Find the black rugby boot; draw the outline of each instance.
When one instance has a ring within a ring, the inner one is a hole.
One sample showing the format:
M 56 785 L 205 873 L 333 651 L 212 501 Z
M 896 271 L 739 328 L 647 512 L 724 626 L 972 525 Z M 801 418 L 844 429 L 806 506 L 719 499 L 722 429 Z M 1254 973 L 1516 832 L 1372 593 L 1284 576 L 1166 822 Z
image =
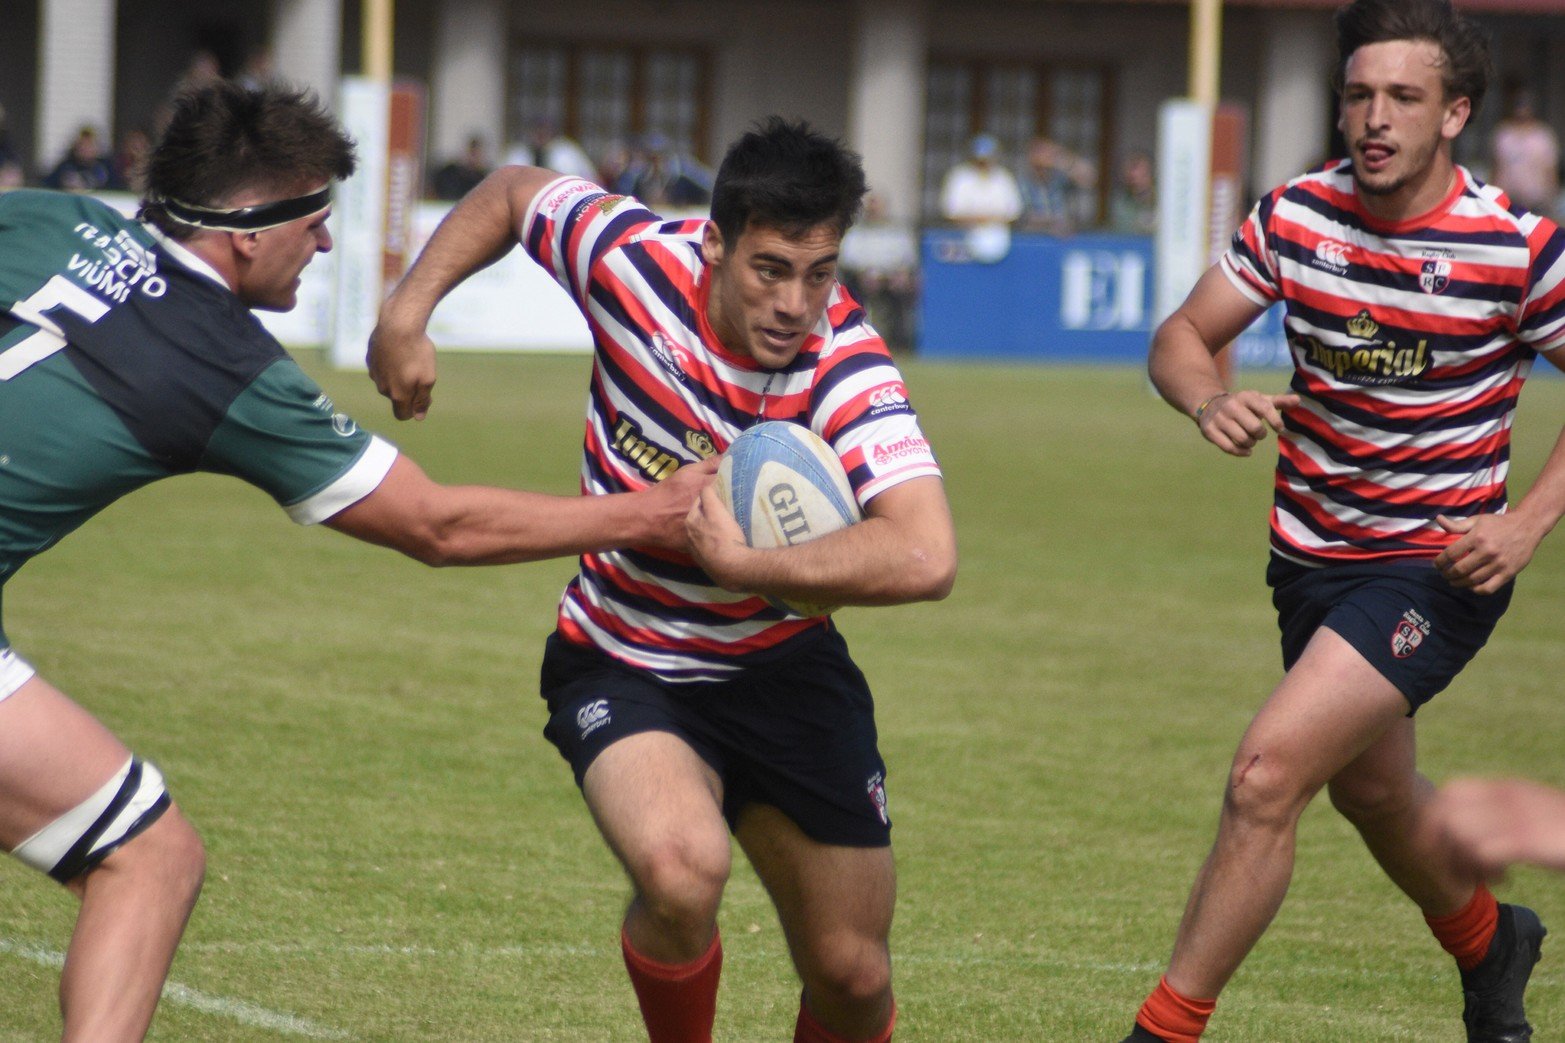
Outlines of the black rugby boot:
M 1541 944 L 1547 932 L 1536 914 L 1528 908 L 1500 903 L 1498 927 L 1489 948 L 1479 966 L 1461 973 L 1464 996 L 1463 1018 L 1469 1043 L 1528 1043 L 1532 1038 L 1532 1029 L 1525 1016 L 1523 997 L 1531 973 L 1541 954 Z
M 1162 1038 L 1152 1033 L 1138 1023 L 1134 1027 L 1132 1033 L 1120 1043 L 1165 1043 Z

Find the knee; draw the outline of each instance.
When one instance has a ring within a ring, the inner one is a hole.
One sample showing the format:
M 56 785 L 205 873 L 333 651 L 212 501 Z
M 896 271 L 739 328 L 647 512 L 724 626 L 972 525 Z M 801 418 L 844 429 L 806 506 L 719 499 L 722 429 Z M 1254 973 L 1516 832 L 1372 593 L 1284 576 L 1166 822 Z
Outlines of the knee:
M 1328 785 L 1328 793 L 1333 807 L 1354 825 L 1370 824 L 1389 817 L 1401 815 L 1411 807 L 1413 802 L 1412 792 L 1407 785 L 1381 778 L 1334 780 Z
M 202 841 L 194 828 L 176 807 L 170 807 L 158 820 L 116 850 L 99 866 L 99 870 L 112 871 L 145 887 L 157 889 L 176 901 L 193 905 L 203 885 L 206 866 L 206 852 Z
M 844 934 L 826 939 L 811 949 L 799 970 L 808 994 L 814 1002 L 834 1008 L 863 1008 L 882 1004 L 891 992 L 891 960 L 885 940 L 853 934 Z
M 682 838 L 672 838 L 645 853 L 633 873 L 641 905 L 651 917 L 671 927 L 708 922 L 714 919 L 729 874 L 731 858 L 725 835 L 723 845 L 695 843 Z
M 1223 809 L 1224 819 L 1251 828 L 1270 829 L 1291 828 L 1318 788 L 1308 785 L 1282 759 L 1264 752 L 1242 751 L 1230 771 Z

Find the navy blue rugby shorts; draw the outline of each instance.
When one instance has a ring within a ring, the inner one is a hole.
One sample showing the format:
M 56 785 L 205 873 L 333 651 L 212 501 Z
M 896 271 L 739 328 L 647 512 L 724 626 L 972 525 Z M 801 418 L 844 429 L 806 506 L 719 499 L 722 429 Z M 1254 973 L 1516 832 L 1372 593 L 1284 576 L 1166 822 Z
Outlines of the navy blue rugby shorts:
M 1514 581 L 1492 595 L 1482 595 L 1451 586 L 1429 561 L 1348 564 L 1309 568 L 1273 554 L 1267 572 L 1280 627 L 1284 667 L 1291 670 L 1318 627 L 1327 627 L 1346 640 L 1405 695 L 1412 713 L 1447 686 L 1484 645 L 1511 601 Z
M 682 738 L 723 780 L 723 813 L 732 830 L 745 806 L 752 802 L 775 806 L 816 842 L 851 847 L 885 847 L 890 843 L 885 764 L 878 750 L 871 692 L 835 627 L 828 626 L 820 637 L 781 659 L 754 666 L 725 681 L 671 684 L 589 647 L 573 644 L 557 632 L 548 637 L 541 672 L 541 692 L 551 715 L 543 732 L 571 765 L 578 787 L 596 756 L 615 741 L 646 731 L 665 731 Z

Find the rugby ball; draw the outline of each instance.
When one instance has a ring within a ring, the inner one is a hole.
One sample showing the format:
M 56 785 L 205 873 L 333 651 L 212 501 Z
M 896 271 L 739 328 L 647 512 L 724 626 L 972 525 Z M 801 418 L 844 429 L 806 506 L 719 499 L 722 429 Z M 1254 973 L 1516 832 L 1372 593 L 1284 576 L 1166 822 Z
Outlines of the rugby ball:
M 830 445 L 803 425 L 768 420 L 741 432 L 724 454 L 716 476 L 716 492 L 734 516 L 750 547 L 769 549 L 787 547 L 811 540 L 859 522 L 863 518 L 843 467 Z M 838 606 L 784 602 L 778 598 L 765 597 L 773 606 L 803 617 L 827 615 Z

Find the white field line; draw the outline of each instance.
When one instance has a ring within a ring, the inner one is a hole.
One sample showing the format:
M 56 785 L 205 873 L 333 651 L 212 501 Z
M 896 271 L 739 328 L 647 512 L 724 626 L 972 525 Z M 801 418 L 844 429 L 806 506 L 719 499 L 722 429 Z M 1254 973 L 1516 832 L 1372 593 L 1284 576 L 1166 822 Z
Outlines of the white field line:
M 175 982 L 168 982 L 162 992 L 164 1001 L 191 1008 L 206 1013 L 229 1018 L 245 1025 L 312 1039 L 333 1040 L 350 1038 L 349 1033 L 290 1014 L 272 1011 L 241 1000 L 211 995 Z M 0 953 L 14 955 L 40 965 L 56 968 L 64 967 L 64 954 L 53 950 L 0 937 Z

